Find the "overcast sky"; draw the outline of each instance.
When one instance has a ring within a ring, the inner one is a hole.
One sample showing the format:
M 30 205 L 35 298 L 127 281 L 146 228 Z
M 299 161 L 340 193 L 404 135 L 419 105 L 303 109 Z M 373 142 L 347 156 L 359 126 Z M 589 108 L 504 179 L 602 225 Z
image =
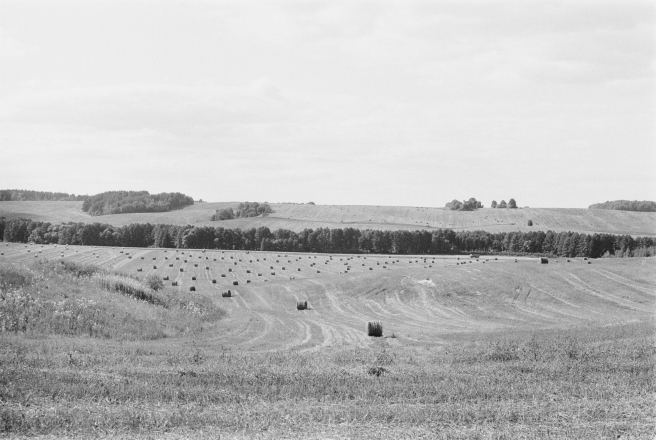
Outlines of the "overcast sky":
M 614 199 L 656 200 L 656 39 L 655 8 L 653 2 L 553 1 L 353 2 L 244 2 L 136 2 L 0 1 L 0 187 L 92 194 L 110 190 L 178 191 L 208 201 L 314 202 L 321 204 L 440 206 L 451 200 L 475 197 L 488 207 L 492 200 L 515 198 L 521 207 L 579 207 Z

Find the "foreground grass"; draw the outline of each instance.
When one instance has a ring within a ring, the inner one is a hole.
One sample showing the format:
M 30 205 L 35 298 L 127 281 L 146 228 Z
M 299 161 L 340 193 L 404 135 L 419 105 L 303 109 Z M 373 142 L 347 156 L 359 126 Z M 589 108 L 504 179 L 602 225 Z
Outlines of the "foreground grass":
M 654 438 L 654 333 L 652 323 L 635 324 L 597 329 L 545 332 L 529 335 L 472 335 L 445 350 L 404 348 L 402 339 L 373 339 L 369 347 L 347 348 L 315 354 L 274 353 L 250 354 L 232 350 L 169 342 L 106 341 L 90 338 L 3 336 L 0 340 L 0 431 L 5 434 L 114 435 L 140 435 L 223 436 L 275 438 L 325 437 L 330 434 L 361 438 L 619 438 Z M 384 371 L 380 375 L 370 374 L 371 367 Z

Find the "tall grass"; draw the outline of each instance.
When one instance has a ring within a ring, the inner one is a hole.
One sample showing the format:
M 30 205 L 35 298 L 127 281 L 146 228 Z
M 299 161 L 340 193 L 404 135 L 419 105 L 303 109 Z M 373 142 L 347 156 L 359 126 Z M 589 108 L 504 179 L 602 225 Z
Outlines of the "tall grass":
M 154 291 L 137 280 L 127 277 L 54 262 L 36 261 L 28 266 L 0 265 L 0 334 L 15 333 L 38 335 L 50 334 L 102 338 L 149 340 L 201 331 L 204 324 L 221 317 L 223 312 L 214 306 L 210 298 L 186 293 L 178 295 L 165 289 Z M 91 278 L 88 273 L 95 273 Z
M 157 345 L 135 342 L 124 344 L 94 344 L 79 340 L 4 339 L 0 352 L 4 381 L 0 383 L 0 432 L 7 434 L 85 434 L 90 437 L 104 432 L 157 435 L 170 430 L 187 430 L 191 438 L 195 432 L 263 438 L 345 437 L 356 438 L 587 438 L 652 438 L 654 431 L 655 356 L 653 323 L 639 323 L 610 328 L 539 332 L 529 335 L 468 335 L 431 349 L 379 340 L 368 346 L 355 346 L 315 353 L 278 352 L 261 354 L 205 345 L 195 347 L 187 341 Z M 515 356 L 496 356 L 510 345 Z

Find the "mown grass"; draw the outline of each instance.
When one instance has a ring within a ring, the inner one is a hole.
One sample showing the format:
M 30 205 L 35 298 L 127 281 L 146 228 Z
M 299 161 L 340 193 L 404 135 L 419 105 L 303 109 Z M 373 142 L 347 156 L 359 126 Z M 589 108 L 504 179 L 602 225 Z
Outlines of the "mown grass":
M 637 323 L 612 327 L 539 332 L 528 335 L 470 335 L 452 344 L 416 348 L 404 347 L 402 339 L 372 339 L 368 347 L 351 347 L 310 354 L 283 353 L 253 354 L 207 345 L 169 342 L 110 344 L 89 337 L 27 338 L 19 334 L 0 338 L 1 379 L 0 384 L 0 432 L 30 435 L 41 434 L 76 434 L 97 435 L 109 433 L 132 435 L 185 431 L 190 435 L 209 431 L 212 435 L 279 438 L 325 437 L 338 434 L 363 438 L 562 438 L 652 438 L 654 434 L 654 363 L 656 355 L 653 323 Z M 385 373 L 372 376 L 372 367 Z

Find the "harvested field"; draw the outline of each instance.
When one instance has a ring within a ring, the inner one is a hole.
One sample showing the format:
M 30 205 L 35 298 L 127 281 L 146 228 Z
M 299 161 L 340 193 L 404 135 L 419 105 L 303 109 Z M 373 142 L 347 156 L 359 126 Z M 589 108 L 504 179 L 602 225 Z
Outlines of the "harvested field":
M 74 221 L 87 223 L 100 222 L 119 226 L 135 223 L 167 224 L 203 226 L 207 225 L 246 229 L 265 226 L 272 230 L 284 228 L 298 232 L 304 229 L 315 229 L 321 227 L 390 230 L 409 230 L 445 228 L 457 230 L 484 230 L 492 232 L 551 230 L 557 232 L 570 231 L 582 233 L 605 233 L 656 236 L 656 213 L 602 210 L 546 208 L 506 209 L 481 209 L 471 212 L 452 211 L 441 208 L 388 206 L 308 205 L 270 204 L 275 212 L 265 217 L 240 218 L 222 221 L 209 221 L 216 209 L 236 208 L 237 202 L 201 203 L 171 212 L 119 214 L 93 217 L 81 211 L 81 202 L 4 202 L 0 204 L 0 217 L 14 218 L 19 217 L 55 223 Z M 529 219 L 533 221 L 533 226 L 527 225 Z
M 142 341 L 104 342 L 98 338 L 4 334 L 0 356 L 11 387 L 2 384 L 7 403 L 1 411 L 11 433 L 93 434 L 98 429 L 137 435 L 207 436 L 220 431 L 223 438 L 316 438 L 335 437 L 372 438 L 485 438 L 496 436 L 538 438 L 600 438 L 624 435 L 647 439 L 654 431 L 654 309 L 656 302 L 656 258 L 550 260 L 548 265 L 540 265 L 535 258 L 495 257 L 464 261 L 445 256 L 327 255 L 263 252 L 184 250 L 187 261 L 209 256 L 204 266 L 169 258 L 175 265 L 147 266 L 138 276 L 158 275 L 178 282 L 169 292 L 188 295 L 190 287 L 223 310 L 221 318 L 203 325 L 203 329 L 187 335 Z M 42 259 L 87 264 L 136 275 L 142 259 L 182 256 L 183 251 L 156 249 L 130 249 L 131 259 L 119 249 L 29 245 L 1 243 L 0 265 L 31 266 L 36 252 Z M 367 323 L 380 322 L 384 329 L 383 337 L 368 337 Z M 301 312 L 296 307 L 304 302 L 311 306 Z

